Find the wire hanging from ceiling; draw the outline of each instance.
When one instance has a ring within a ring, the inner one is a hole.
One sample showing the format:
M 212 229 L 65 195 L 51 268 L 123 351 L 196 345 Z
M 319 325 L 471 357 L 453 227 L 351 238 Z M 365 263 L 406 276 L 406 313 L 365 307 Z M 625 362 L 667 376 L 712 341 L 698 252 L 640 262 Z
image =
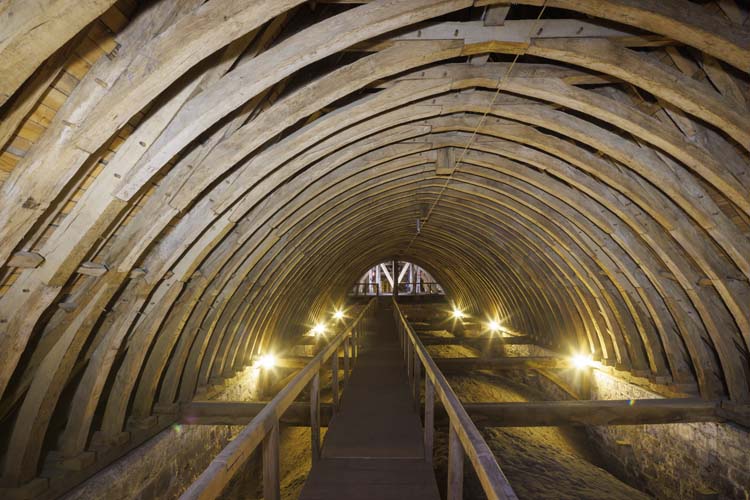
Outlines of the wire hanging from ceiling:
M 463 149 L 460 156 L 455 160 L 450 173 L 444 182 L 437 196 L 430 206 L 430 207 L 423 221 L 418 220 L 417 225 L 417 230 L 409 242 L 402 254 L 407 254 L 416 239 L 427 225 L 433 212 L 443 195 L 459 166 L 475 139 L 479 129 L 481 128 L 494 105 L 505 83 L 510 76 L 519 58 L 527 52 L 523 51 L 516 54 L 507 70 L 503 74 L 498 77 L 496 88 L 491 101 L 485 110 Z M 539 23 L 546 9 L 546 4 L 547 0 L 544 0 L 540 10 L 529 32 L 528 37 L 530 43 L 533 34 L 537 29 Z

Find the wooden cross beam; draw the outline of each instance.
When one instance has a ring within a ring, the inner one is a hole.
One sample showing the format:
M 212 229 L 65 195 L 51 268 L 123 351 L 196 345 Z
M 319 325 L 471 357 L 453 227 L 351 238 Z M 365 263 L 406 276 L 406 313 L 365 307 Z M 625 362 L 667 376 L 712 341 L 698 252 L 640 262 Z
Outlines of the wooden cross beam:
M 720 401 L 710 401 L 694 398 L 666 399 L 559 401 L 523 402 L 486 402 L 464 403 L 464 407 L 474 423 L 479 427 L 511 427 L 662 424 L 708 422 L 721 422 L 734 419 L 738 412 L 728 413 Z M 182 404 L 178 423 L 185 425 L 245 425 L 265 406 L 266 402 L 232 402 L 207 401 Z M 292 426 L 310 426 L 309 402 L 294 402 L 282 418 L 281 423 Z M 321 404 L 321 426 L 327 426 L 334 412 L 331 404 Z M 437 423 L 447 423 L 447 414 L 439 404 L 436 408 Z
M 450 358 L 434 358 L 439 368 L 446 373 L 483 369 L 508 370 L 527 370 L 550 369 L 569 368 L 573 366 L 569 360 L 561 357 L 545 356 L 533 356 L 529 357 L 519 356 L 518 357 L 474 358 L 470 357 Z M 276 364 L 277 368 L 298 369 L 303 367 L 310 361 L 311 357 L 305 356 L 289 356 L 277 359 Z M 343 362 L 343 358 L 339 357 L 340 362 Z
M 182 404 L 178 423 L 189 425 L 246 425 L 266 406 L 268 402 L 238 402 L 216 401 L 202 401 Z M 310 426 L 310 404 L 306 402 L 294 402 L 281 417 L 280 423 L 290 426 Z M 320 425 L 327 426 L 333 414 L 333 405 L 321 402 Z
M 471 403 L 463 405 L 476 425 L 482 427 L 525 427 L 548 426 L 589 425 L 633 425 L 723 421 L 718 412 L 720 402 L 689 398 L 673 399 L 620 400 L 592 401 L 553 401 L 510 403 Z
M 431 345 L 465 345 L 476 344 L 484 346 L 488 343 L 492 343 L 492 345 L 514 345 L 533 344 L 534 342 L 527 336 L 503 337 L 482 335 L 475 337 L 419 337 L 424 346 Z
M 436 363 L 442 372 L 447 373 L 482 369 L 503 370 L 530 370 L 564 368 L 569 368 L 573 366 L 570 361 L 564 358 L 556 357 L 537 356 L 533 357 L 509 357 L 487 358 L 433 358 Z

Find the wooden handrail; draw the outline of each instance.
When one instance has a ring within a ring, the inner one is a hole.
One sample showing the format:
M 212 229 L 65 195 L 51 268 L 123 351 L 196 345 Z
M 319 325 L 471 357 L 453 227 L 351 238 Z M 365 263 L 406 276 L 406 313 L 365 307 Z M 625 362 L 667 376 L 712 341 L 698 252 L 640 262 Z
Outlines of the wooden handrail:
M 301 392 L 310 384 L 312 388 L 311 395 L 311 423 L 314 437 L 316 423 L 319 431 L 320 415 L 319 406 L 320 370 L 331 356 L 337 353 L 342 344 L 346 345 L 364 317 L 371 310 L 376 299 L 372 299 L 349 326 L 345 330 L 334 337 L 257 415 L 214 459 L 204 471 L 181 496 L 182 500 L 213 499 L 218 497 L 234 475 L 261 443 L 263 444 L 264 474 L 264 499 L 271 500 L 279 498 L 278 471 L 278 432 L 279 420 Z M 317 449 L 313 441 L 313 459 Z M 348 347 L 344 355 L 348 355 Z
M 461 499 L 464 453 L 468 456 L 473 467 L 488 498 L 513 500 L 518 498 L 495 459 L 494 455 L 446 379 L 404 316 L 394 297 L 393 301 L 394 314 L 405 354 L 409 375 L 414 377 L 414 393 L 418 396 L 419 370 L 423 365 L 425 373 L 425 450 L 431 462 L 434 413 L 434 395 L 432 391 L 438 395 L 448 415 L 450 430 L 449 447 L 448 500 Z

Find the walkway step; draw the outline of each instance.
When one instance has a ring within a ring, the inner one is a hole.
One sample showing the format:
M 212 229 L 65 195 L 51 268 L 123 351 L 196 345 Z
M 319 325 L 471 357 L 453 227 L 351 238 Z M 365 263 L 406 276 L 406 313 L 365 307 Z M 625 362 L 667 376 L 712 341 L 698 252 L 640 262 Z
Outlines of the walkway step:
M 385 500 L 436 500 L 440 498 L 432 467 L 423 460 L 403 459 L 324 459 L 314 466 L 299 498 L 306 500 L 318 500 L 345 499 L 368 500 L 372 499 Z

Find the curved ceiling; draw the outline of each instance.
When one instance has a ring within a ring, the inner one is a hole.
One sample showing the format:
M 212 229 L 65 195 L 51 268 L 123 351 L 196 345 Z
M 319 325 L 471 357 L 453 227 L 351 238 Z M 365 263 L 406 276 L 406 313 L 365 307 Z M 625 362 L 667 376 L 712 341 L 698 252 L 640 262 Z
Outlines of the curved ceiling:
M 689 393 L 746 401 L 750 395 L 748 349 L 750 342 L 750 112 L 750 38 L 745 11 L 722 2 L 701 4 L 675 0 L 525 1 L 509 8 L 503 2 L 456 0 L 341 2 L 194 0 L 63 2 L 74 6 L 63 16 L 49 10 L 49 36 L 32 38 L 34 15 L 12 0 L 7 36 L 1 38 L 0 97 L 3 182 L 0 204 L 0 279 L 0 416 L 8 433 L 2 483 L 16 486 L 35 478 L 48 451 L 75 458 L 93 443 L 115 443 L 129 426 L 194 395 L 198 389 L 233 375 L 259 352 L 295 338 L 330 307 L 368 267 L 394 256 L 423 265 L 444 287 L 448 296 L 479 314 L 500 316 L 508 326 L 558 350 L 586 349 L 606 363 Z

